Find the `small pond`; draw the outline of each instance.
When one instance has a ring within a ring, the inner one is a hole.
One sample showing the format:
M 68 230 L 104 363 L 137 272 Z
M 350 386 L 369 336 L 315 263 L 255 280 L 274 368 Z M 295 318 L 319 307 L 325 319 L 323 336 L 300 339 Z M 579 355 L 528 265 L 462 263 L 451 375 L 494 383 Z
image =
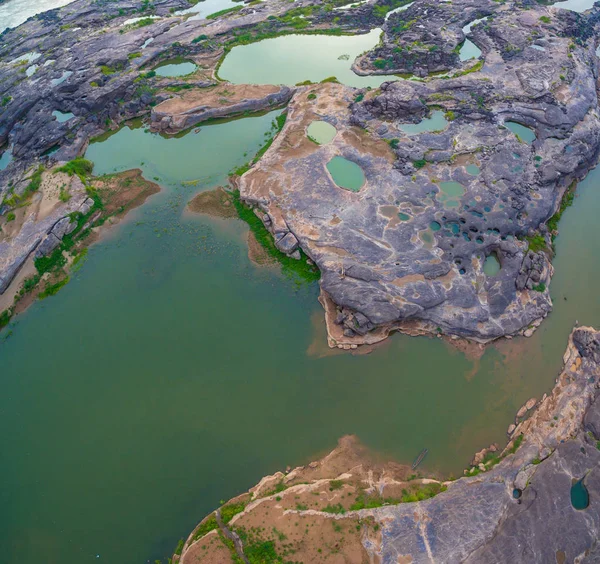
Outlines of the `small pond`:
M 409 135 L 413 135 L 425 132 L 434 132 L 444 130 L 448 123 L 444 116 L 444 112 L 437 110 L 432 112 L 430 117 L 424 119 L 420 122 L 416 124 L 412 124 L 408 123 L 404 124 L 399 124 L 399 128 L 405 133 Z
M 181 16 L 189 15 L 189 20 L 194 20 L 205 19 L 207 16 L 225 9 L 229 9 L 237 6 L 244 5 L 232 0 L 202 0 L 189 8 L 177 11 L 174 15 Z
M 29 66 L 26 70 L 26 75 L 27 77 L 31 77 L 37 70 L 40 67 L 36 64 Z
M 327 144 L 333 140 L 337 132 L 336 128 L 327 122 L 323 121 L 314 121 L 307 127 L 307 136 L 319 144 Z
M 564 2 L 555 2 L 552 6 L 559 8 L 565 9 L 580 13 L 592 8 L 595 0 L 568 0 Z
M 580 510 L 586 509 L 589 505 L 589 494 L 587 489 L 583 483 L 584 478 L 580 479 L 582 480 L 574 481 L 571 487 L 570 496 L 572 505 L 575 509 Z
M 490 254 L 485 260 L 483 266 L 483 271 L 487 276 L 492 277 L 499 273 L 501 267 L 498 259 L 495 254 Z
M 473 42 L 468 39 L 466 39 L 460 48 L 459 57 L 461 61 L 466 61 L 471 59 L 475 59 L 480 57 L 482 52 Z
M 1 154 L 0 152 L 0 171 L 5 170 L 12 160 L 12 149 L 10 148 L 5 148 Z
M 60 123 L 66 122 L 74 117 L 75 117 L 74 114 L 69 112 L 65 113 L 64 113 L 60 111 L 56 110 L 52 112 L 52 116 Z
M 151 19 L 156 20 L 156 19 L 160 19 L 160 16 L 152 15 L 148 16 L 143 16 L 139 17 L 131 18 L 125 21 L 121 25 L 125 26 L 126 25 L 131 25 L 139 22 L 143 20 Z
M 365 183 L 365 176 L 363 171 L 359 165 L 340 156 L 335 156 L 326 166 L 334 182 L 340 187 L 357 193 Z
M 57 86 L 61 84 L 65 81 L 73 74 L 72 71 L 63 71 L 63 73 L 60 78 L 53 79 L 50 81 L 52 86 Z
M 345 85 L 357 87 L 377 87 L 386 81 L 399 79 L 395 75 L 365 76 L 358 76 L 350 69 L 356 57 L 378 44 L 381 29 L 377 28 L 366 34 L 351 36 L 309 35 L 291 35 L 268 39 L 259 42 L 234 47 L 226 57 L 219 69 L 219 77 L 236 84 L 283 84 L 291 86 L 307 80 L 318 82 L 333 76 Z
M 189 75 L 196 71 L 197 67 L 194 63 L 178 56 L 177 58 L 169 59 L 154 68 L 157 76 L 166 77 L 173 77 Z
M 535 132 L 530 128 L 522 125 L 516 122 L 510 121 L 505 121 L 503 125 L 516 135 L 519 139 L 528 144 L 531 144 L 536 138 Z
M 480 174 L 480 168 L 476 165 L 474 164 L 470 164 L 466 166 L 466 169 L 467 173 L 473 176 L 476 176 Z
M 460 183 L 453 181 L 440 182 L 440 192 L 438 192 L 436 196 L 438 201 L 439 201 L 447 208 L 459 207 L 460 203 L 460 198 L 465 192 L 464 188 Z

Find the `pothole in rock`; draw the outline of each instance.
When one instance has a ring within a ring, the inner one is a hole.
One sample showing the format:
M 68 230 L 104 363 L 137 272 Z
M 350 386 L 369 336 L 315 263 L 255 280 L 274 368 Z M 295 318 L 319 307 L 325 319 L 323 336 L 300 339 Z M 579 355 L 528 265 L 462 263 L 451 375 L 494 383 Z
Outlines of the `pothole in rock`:
M 440 190 L 436 196 L 438 201 L 446 208 L 452 208 L 459 207 L 460 203 L 460 197 L 465 193 L 465 189 L 460 183 L 453 181 L 446 181 L 439 184 Z
M 491 253 L 493 254 L 488 255 L 485 260 L 483 266 L 483 271 L 488 277 L 492 277 L 498 274 L 501 268 L 500 263 L 495 253 Z
M 196 71 L 197 67 L 194 63 L 183 58 L 177 57 L 178 58 L 168 59 L 153 69 L 155 70 L 157 76 L 166 77 L 173 77 L 189 75 Z
M 444 130 L 448 124 L 443 112 L 439 110 L 434 110 L 429 118 L 425 118 L 416 124 L 407 123 L 401 124 L 398 126 L 402 131 L 408 135 L 414 135 L 425 132 L 434 132 Z
M 307 128 L 307 135 L 311 140 L 320 145 L 330 143 L 334 138 L 337 133 L 337 131 L 335 127 L 327 122 L 323 121 L 312 121 Z
M 4 170 L 10 163 L 12 160 L 12 149 L 10 148 L 6 148 L 0 154 L 0 171 Z
M 480 49 L 471 41 L 469 39 L 465 39 L 465 40 L 460 48 L 459 57 L 461 61 L 467 61 L 472 59 L 476 59 L 480 57 L 482 53 Z
M 357 164 L 340 156 L 334 156 L 327 164 L 327 169 L 336 185 L 340 187 L 354 192 L 358 192 L 364 184 L 366 179 L 362 168 Z
M 530 128 L 516 122 L 512 121 L 505 121 L 504 126 L 512 132 L 513 132 L 518 139 L 528 144 L 534 143 L 532 142 L 536 140 L 536 135 L 534 131 Z
M 58 122 L 61 123 L 65 122 L 75 117 L 74 114 L 69 112 L 65 113 L 56 110 L 52 112 L 52 116 L 55 117 Z
M 573 480 L 570 493 L 571 502 L 573 507 L 577 510 L 582 510 L 586 509 L 589 505 L 589 493 L 587 489 L 583 483 L 584 478 L 578 480 Z

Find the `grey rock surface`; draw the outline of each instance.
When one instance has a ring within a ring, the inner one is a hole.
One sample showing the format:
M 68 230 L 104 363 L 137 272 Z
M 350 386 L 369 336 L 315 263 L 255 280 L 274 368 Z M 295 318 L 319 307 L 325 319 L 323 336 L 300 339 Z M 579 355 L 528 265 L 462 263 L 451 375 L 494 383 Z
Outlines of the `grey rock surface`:
M 35 194 L 30 205 L 27 209 L 27 215 L 18 233 L 13 237 L 0 237 L 0 294 L 4 293 L 23 265 L 33 252 L 36 258 L 49 255 L 59 244 L 62 238 L 76 227 L 76 222 L 71 221 L 70 214 L 80 212 L 86 209 L 88 198 L 83 184 L 76 175 L 70 179 L 69 187 L 70 199 L 66 202 L 58 202 L 48 210 L 42 211 L 40 207 L 44 195 L 42 182 L 42 192 Z
M 318 86 L 316 103 L 308 105 L 305 92 L 298 92 L 290 103 L 286 127 L 259 164 L 240 179 L 241 196 L 273 218 L 272 231 L 292 231 L 306 254 L 319 266 L 324 299 L 332 300 L 344 321 L 335 312 L 328 322 L 330 345 L 361 344 L 374 328 L 382 338 L 394 329 L 439 332 L 484 342 L 506 335 L 531 334 L 552 308 L 548 287 L 552 272 L 551 234 L 545 224 L 559 208 L 564 192 L 595 165 L 600 145 L 595 42 L 591 34 L 598 18 L 595 11 L 585 15 L 532 6 L 503 9 L 464 0 L 433 8 L 419 1 L 400 15 L 414 19 L 412 39 L 424 43 L 432 34 L 425 14 L 450 11 L 459 27 L 493 9 L 494 16 L 472 28 L 485 58 L 473 72 L 425 81 L 406 80 L 386 83 L 371 92 L 330 85 Z M 336 155 L 360 165 L 367 180 L 356 194 L 337 186 L 325 166 Z M 311 119 L 326 120 L 339 131 L 332 143 L 317 148 L 297 141 Z M 485 274 L 484 262 L 497 259 L 501 268 L 496 274 Z M 424 126 L 436 110 L 446 116 L 429 127 Z M 530 47 L 543 41 L 545 53 Z M 545 17 L 550 17 L 552 25 L 542 26 Z M 515 123 L 523 128 L 515 133 L 511 128 Z M 443 34 L 434 41 L 451 41 Z

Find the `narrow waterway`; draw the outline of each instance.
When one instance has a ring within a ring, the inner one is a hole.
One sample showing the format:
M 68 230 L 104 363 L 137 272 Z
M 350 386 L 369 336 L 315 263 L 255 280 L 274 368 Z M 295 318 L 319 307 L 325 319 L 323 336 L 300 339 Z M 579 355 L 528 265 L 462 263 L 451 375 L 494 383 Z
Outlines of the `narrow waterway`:
M 196 191 L 224 182 L 228 171 L 246 161 L 262 143 L 275 113 L 200 128 L 200 133 L 169 139 L 127 127 L 88 149 L 98 174 L 139 166 L 165 188 L 105 240 L 91 248 L 86 265 L 56 297 L 37 303 L 1 335 L 3 393 L 0 397 L 2 507 L 0 533 L 3 561 L 26 563 L 39 562 L 71 564 L 95 561 L 139 563 L 164 557 L 201 516 L 223 500 L 252 485 L 265 474 L 308 461 L 334 446 L 339 436 L 352 432 L 381 454 L 409 463 L 424 446 L 430 450 L 425 469 L 459 474 L 475 451 L 492 441 L 504 441 L 504 432 L 522 402 L 551 388 L 573 321 L 600 325 L 600 307 L 594 286 L 600 270 L 600 243 L 593 228 L 600 203 L 600 175 L 594 171 L 582 185 L 574 206 L 565 213 L 557 243 L 556 274 L 552 287 L 556 309 L 533 338 L 506 341 L 475 363 L 437 339 L 396 336 L 369 356 L 326 355 L 322 317 L 316 285 L 300 288 L 273 270 L 256 268 L 248 261 L 244 223 L 217 221 L 184 213 L 185 204 Z

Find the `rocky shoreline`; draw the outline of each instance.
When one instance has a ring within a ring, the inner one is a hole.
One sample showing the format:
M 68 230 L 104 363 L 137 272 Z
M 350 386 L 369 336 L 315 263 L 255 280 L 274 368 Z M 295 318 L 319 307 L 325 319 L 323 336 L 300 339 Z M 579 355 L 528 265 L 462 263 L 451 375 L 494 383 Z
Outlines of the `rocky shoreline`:
M 551 393 L 544 398 L 525 420 L 527 405 L 520 412 L 509 443 L 502 452 L 480 453 L 478 465 L 465 472 L 465 476 L 453 481 L 424 477 L 399 464 L 377 462 L 351 437 L 344 438 L 333 452 L 309 465 L 267 476 L 245 494 L 233 498 L 213 514 L 207 516 L 179 546 L 173 563 L 250 561 L 259 548 L 275 558 L 306 562 L 330 561 L 349 562 L 476 562 L 578 562 L 582 564 L 596 562 L 600 554 L 600 510 L 597 500 L 600 493 L 600 332 L 586 326 L 572 330 L 563 360 L 564 366 Z M 574 508 L 570 489 L 581 480 L 589 499 L 587 507 Z
M 39 173 L 39 185 L 20 201 L 17 212 L 0 219 L 0 271 L 3 275 L 0 279 L 0 330 L 9 323 L 14 316 L 23 312 L 36 300 L 53 295 L 69 281 L 69 276 L 77 270 L 86 257 L 88 247 L 99 238 L 102 232 L 121 221 L 129 211 L 143 204 L 148 197 L 161 191 L 158 185 L 143 178 L 140 169 L 99 177 L 91 177 L 91 164 L 79 159 L 62 168 L 57 168 Z

